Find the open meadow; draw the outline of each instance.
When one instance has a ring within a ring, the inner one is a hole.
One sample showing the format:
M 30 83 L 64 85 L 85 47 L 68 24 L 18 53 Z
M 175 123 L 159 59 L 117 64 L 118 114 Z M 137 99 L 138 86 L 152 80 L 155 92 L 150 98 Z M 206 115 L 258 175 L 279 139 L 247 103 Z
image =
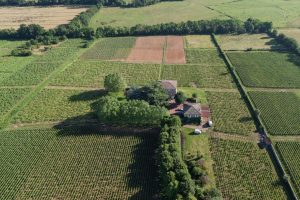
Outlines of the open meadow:
M 69 6 L 50 6 L 48 7 L 0 7 L 0 25 L 1 23 L 0 29 L 8 29 L 13 28 L 17 29 L 21 24 L 38 24 L 47 29 L 54 28 L 61 24 L 68 24 L 75 16 L 84 11 L 87 10 L 87 7 Z

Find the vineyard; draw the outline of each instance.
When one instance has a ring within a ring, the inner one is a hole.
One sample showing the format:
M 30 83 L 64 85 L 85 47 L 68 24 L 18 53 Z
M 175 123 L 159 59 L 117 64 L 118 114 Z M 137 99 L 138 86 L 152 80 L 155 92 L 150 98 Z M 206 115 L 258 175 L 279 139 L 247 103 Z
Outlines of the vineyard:
M 95 45 L 82 55 L 83 60 L 84 59 L 90 59 L 109 60 L 115 60 L 126 59 L 128 56 L 132 47 L 134 46 L 136 38 L 132 37 L 127 37 L 125 38 L 108 38 L 100 39 Z
M 97 87 L 103 88 L 103 81 L 104 77 L 108 74 L 115 73 L 120 73 L 126 81 L 128 85 L 140 85 L 150 83 L 159 79 L 160 65 L 150 64 L 134 64 L 113 62 L 88 61 L 90 62 L 82 61 L 78 61 L 69 66 L 65 71 L 61 73 L 52 80 L 50 84 L 53 85 L 74 86 Z
M 129 132 L 103 132 L 94 127 L 78 127 L 62 131 L 43 129 L 30 130 L 10 131 L 0 133 L 0 177 L 0 199 L 91 199 L 125 199 L 129 198 L 144 199 L 152 199 L 155 193 L 157 188 L 153 178 L 155 174 L 153 158 L 157 136 L 145 132 L 133 134 Z
M 212 120 L 215 122 L 213 127 L 214 131 L 230 133 L 235 134 L 248 135 L 255 131 L 255 126 L 251 116 L 243 100 L 238 92 L 206 92 L 206 94 L 210 107 L 212 114 Z
M 255 199 L 259 200 L 272 199 L 281 200 L 287 199 L 285 193 L 270 159 L 266 151 L 260 150 L 255 143 L 230 140 L 225 140 L 217 138 L 210 138 L 212 157 L 215 163 L 214 165 L 214 169 L 217 180 L 217 186 L 221 191 L 224 199 Z
M 300 114 L 300 98 L 296 94 L 287 92 L 256 92 L 252 91 L 254 92 L 249 92 L 249 94 L 259 112 L 262 119 L 267 129 L 270 134 L 279 135 L 300 135 L 300 122 L 299 124 L 300 117 L 299 112 Z
M 298 142 L 276 142 L 276 147 L 280 154 L 284 164 L 294 185 L 294 189 L 295 188 L 298 195 L 299 197 L 300 195 L 300 187 L 299 189 L 300 181 L 300 169 L 299 162 L 300 156 L 299 158 L 300 147 L 300 143 Z
M 179 86 L 186 87 L 197 86 L 207 88 L 233 88 L 232 80 L 230 75 L 228 71 L 225 66 L 208 66 L 198 65 L 166 65 L 162 66 L 162 70 L 161 79 L 173 79 L 178 81 Z
M 205 49 L 187 49 L 186 52 L 187 58 L 187 62 L 190 63 L 196 63 L 200 65 L 207 66 L 217 66 L 222 65 L 220 66 L 225 66 L 225 64 L 221 57 L 220 56 L 217 50 Z
M 50 89 L 45 89 L 30 102 L 23 110 L 19 112 L 17 116 L 15 117 L 14 122 L 29 122 L 58 121 L 62 120 L 75 118 L 77 120 L 89 119 L 94 117 L 93 113 L 93 107 L 95 103 L 103 94 L 103 92 L 99 91 L 66 90 Z
M 299 68 L 300 64 L 300 57 L 290 53 L 270 52 L 259 52 L 237 53 L 227 52 L 228 57 L 236 69 L 242 81 L 245 86 L 254 87 L 260 87 L 283 88 L 300 88 L 300 72 Z

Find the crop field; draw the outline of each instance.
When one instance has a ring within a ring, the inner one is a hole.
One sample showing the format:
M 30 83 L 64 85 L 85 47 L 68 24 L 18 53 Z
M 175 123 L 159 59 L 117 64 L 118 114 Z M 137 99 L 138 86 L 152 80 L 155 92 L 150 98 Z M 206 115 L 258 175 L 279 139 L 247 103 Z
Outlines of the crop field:
M 148 134 L 144 132 L 139 133 L 102 131 L 101 129 L 94 127 L 77 127 L 65 130 L 45 129 L 21 130 L 2 132 L 0 134 L 0 185 L 0 199 L 58 199 L 128 199 L 132 198 L 141 199 L 153 199 L 153 195 L 156 194 L 155 171 L 153 158 L 157 136 L 154 134 Z
M 167 36 L 166 39 L 166 45 L 165 54 L 164 63 L 169 64 L 185 64 L 186 62 L 184 47 L 184 38 L 180 36 Z
M 299 162 L 300 156 L 299 158 L 300 148 L 300 143 L 298 142 L 293 142 L 289 141 L 283 142 L 276 142 L 276 148 L 280 154 L 280 156 L 283 161 L 283 163 L 289 175 L 290 176 L 295 189 L 298 195 L 299 197 L 300 195 L 300 190 L 299 186 L 300 182 L 300 173 Z
M 281 185 L 278 177 L 270 159 L 266 151 L 258 148 L 256 143 L 230 140 L 225 140 L 218 138 L 210 138 L 212 157 L 214 161 L 214 169 L 216 177 L 216 182 L 218 187 L 222 193 L 223 199 L 258 199 L 262 200 L 269 199 L 283 200 L 287 198 Z
M 207 19 L 218 18 L 225 19 L 229 18 L 224 15 L 210 9 L 202 5 L 196 0 L 185 0 L 187 1 L 171 2 L 161 2 L 161 3 L 145 7 L 135 8 L 116 8 L 110 7 L 104 8 L 93 17 L 90 26 L 94 28 L 106 25 L 115 26 L 126 26 L 130 27 L 139 24 L 156 24 L 168 22 L 179 22 L 191 20 L 202 19 Z
M 282 33 L 291 38 L 294 38 L 298 43 L 299 45 L 300 43 L 300 28 L 292 28 L 288 29 L 279 29 L 279 33 Z
M 185 40 L 186 48 L 199 49 L 207 49 L 216 48 L 212 41 L 211 36 L 209 35 L 187 35 L 189 36 L 185 36 Z
M 101 39 L 91 48 L 82 55 L 83 60 L 84 59 L 90 59 L 109 60 L 122 60 L 127 58 L 130 52 L 132 47 L 134 46 L 136 38 L 132 37 L 124 37 L 122 38 L 105 38 Z
M 300 88 L 300 57 L 296 55 L 291 53 L 275 52 L 267 52 L 250 52 L 246 53 L 236 52 L 227 52 L 229 59 L 236 69 L 244 85 L 250 87 L 259 87 L 282 88 Z
M 212 119 L 214 123 L 213 127 L 214 131 L 230 133 L 235 134 L 248 135 L 256 130 L 254 123 L 245 103 L 238 92 L 206 92 L 207 99 L 209 104 L 212 115 Z
M 300 135 L 300 117 L 299 112 L 300 114 L 300 99 L 295 93 L 287 92 L 258 92 L 250 91 L 249 94 L 254 103 L 256 107 L 260 112 L 260 115 L 267 129 L 270 134 L 279 135 Z
M 6 29 L 13 28 L 17 29 L 21 24 L 38 24 L 42 26 L 47 29 L 54 28 L 61 24 L 67 24 L 71 20 L 77 15 L 87 9 L 86 7 L 62 6 L 53 6 L 49 7 L 0 7 L 0 22 L 1 26 L 0 29 Z
M 281 46 L 273 39 L 266 34 L 243 34 L 239 35 L 217 35 L 216 37 L 218 41 L 218 42 L 223 50 L 246 50 L 250 49 L 257 50 L 263 50 L 278 49 L 282 49 L 283 47 Z
M 13 121 L 16 123 L 23 122 L 40 122 L 68 120 L 82 120 L 94 118 L 93 109 L 95 106 L 95 102 L 103 95 L 103 91 L 94 91 L 72 90 L 46 89 L 44 89 L 41 93 L 34 98 L 24 109 L 20 111 Z
M 143 85 L 154 81 L 159 80 L 160 65 L 150 64 L 132 64 L 115 62 L 93 61 L 85 62 L 87 61 L 79 61 L 74 63 L 64 71 L 57 76 L 51 81 L 51 85 L 67 86 L 71 86 L 94 87 L 103 88 L 104 81 L 104 77 L 108 74 L 115 73 L 120 73 L 126 81 L 128 85 Z
M 218 51 L 217 50 L 203 49 L 187 49 L 186 52 L 187 59 L 187 63 L 192 63 L 192 64 L 196 63 L 200 65 L 212 66 L 216 66 L 221 65 L 225 67 L 225 64 L 223 60 L 220 56 Z
M 10 111 L 10 110 L 17 102 L 23 98 L 26 93 L 30 91 L 30 89 L 17 89 L 19 88 L 9 89 L 11 88 L 5 89 L 1 88 L 0 91 L 0 114 L 1 112 L 0 119 L 0 123 L 5 114 Z
M 198 65 L 166 65 L 162 66 L 162 70 L 161 79 L 166 79 L 177 80 L 180 87 L 184 87 L 197 86 L 207 88 L 233 88 L 232 79 L 228 71 L 225 66 L 208 66 Z

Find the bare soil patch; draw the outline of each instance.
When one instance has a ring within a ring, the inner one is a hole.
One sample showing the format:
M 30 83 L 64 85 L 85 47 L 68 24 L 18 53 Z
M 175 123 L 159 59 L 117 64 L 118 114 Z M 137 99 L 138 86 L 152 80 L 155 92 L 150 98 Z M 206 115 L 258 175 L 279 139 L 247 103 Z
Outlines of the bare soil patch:
M 168 36 L 167 39 L 167 45 L 165 57 L 165 63 L 168 64 L 185 64 L 186 62 L 184 48 L 184 41 L 183 37 L 179 36 Z
M 135 46 L 134 47 L 131 51 L 127 59 L 126 60 L 127 62 L 140 63 L 158 63 L 158 64 L 162 63 L 163 57 L 163 50 L 165 43 L 165 37 L 163 36 L 153 36 L 149 37 L 138 37 L 136 40 Z
M 13 28 L 17 29 L 21 24 L 38 24 L 42 26 L 46 29 L 54 28 L 61 24 L 66 24 L 75 17 L 75 16 L 84 11 L 89 7 L 77 6 L 52 6 L 50 7 L 0 7 L 0 25 L 1 23 L 0 29 L 4 29 Z

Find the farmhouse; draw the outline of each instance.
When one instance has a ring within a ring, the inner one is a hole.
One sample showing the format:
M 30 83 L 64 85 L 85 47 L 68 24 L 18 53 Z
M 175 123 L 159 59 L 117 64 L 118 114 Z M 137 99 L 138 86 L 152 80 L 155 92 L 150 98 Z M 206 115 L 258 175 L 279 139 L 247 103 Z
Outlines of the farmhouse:
M 161 80 L 160 82 L 162 87 L 167 93 L 168 94 L 170 99 L 174 99 L 175 96 L 177 92 L 177 81 L 175 80 Z
M 185 102 L 183 106 L 183 116 L 186 118 L 200 118 L 201 116 L 201 108 L 200 104 L 196 103 Z

